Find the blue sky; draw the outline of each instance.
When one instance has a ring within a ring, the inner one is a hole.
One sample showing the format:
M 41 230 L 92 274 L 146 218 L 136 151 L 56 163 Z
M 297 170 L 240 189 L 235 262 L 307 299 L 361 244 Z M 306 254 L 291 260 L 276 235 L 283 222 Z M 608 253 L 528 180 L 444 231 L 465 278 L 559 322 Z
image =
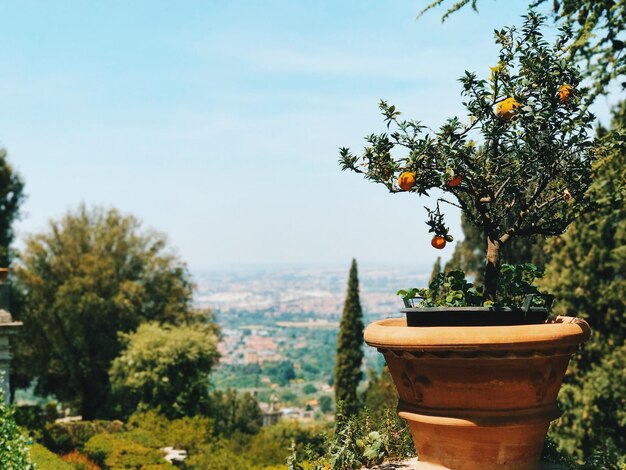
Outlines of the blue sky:
M 440 23 L 441 9 L 414 20 L 424 1 L 347 0 L 343 1 L 112 1 L 102 2 L 14 0 L 0 3 L 3 27 L 0 48 L 0 143 L 26 182 L 27 200 L 18 226 L 18 237 L 45 229 L 47 219 L 58 218 L 79 204 L 113 206 L 142 220 L 146 226 L 167 233 L 171 244 L 194 271 L 248 264 L 316 264 L 347 265 L 353 256 L 363 264 L 406 264 L 429 269 L 438 255 L 450 256 L 452 245 L 441 252 L 430 247 L 423 207 L 428 201 L 405 195 L 392 195 L 354 175 L 338 170 L 338 147 L 362 148 L 364 135 L 384 130 L 376 104 L 381 97 L 395 104 L 404 114 L 436 128 L 446 117 L 462 113 L 458 77 L 467 69 L 486 76 L 497 58 L 492 38 L 493 28 L 519 23 L 527 2 L 483 0 L 480 16 L 467 9 Z M 457 213 L 449 212 L 454 235 L 461 239 Z M 608 101 L 602 100 L 595 109 L 600 118 L 607 116 Z

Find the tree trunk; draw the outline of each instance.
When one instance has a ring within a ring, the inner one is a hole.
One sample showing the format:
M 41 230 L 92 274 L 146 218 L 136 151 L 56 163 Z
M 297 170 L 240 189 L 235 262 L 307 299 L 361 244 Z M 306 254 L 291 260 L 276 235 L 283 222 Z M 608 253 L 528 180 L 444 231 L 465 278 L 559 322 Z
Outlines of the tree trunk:
M 493 240 L 491 237 L 487 236 L 487 244 L 486 263 L 484 281 L 484 289 L 483 302 L 490 301 L 495 302 L 496 298 L 497 286 L 500 264 L 500 254 L 501 244 L 500 240 Z

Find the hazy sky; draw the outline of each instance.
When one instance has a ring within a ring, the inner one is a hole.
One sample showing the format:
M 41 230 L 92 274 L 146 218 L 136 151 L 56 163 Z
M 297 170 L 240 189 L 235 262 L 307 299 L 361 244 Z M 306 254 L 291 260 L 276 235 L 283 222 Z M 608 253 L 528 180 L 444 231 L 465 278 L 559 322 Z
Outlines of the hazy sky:
M 18 0 L 1 2 L 2 35 L 0 46 L 0 144 L 9 151 L 9 159 L 25 178 L 28 197 L 18 227 L 19 237 L 44 229 L 47 222 L 81 203 L 113 206 L 142 219 L 145 225 L 169 234 L 171 244 L 194 271 L 247 264 L 348 264 L 353 256 L 363 264 L 411 264 L 429 269 L 437 255 L 451 256 L 451 244 L 442 252 L 430 248 L 423 206 L 429 202 L 410 195 L 392 195 L 352 173 L 339 171 L 338 148 L 345 145 L 360 150 L 365 134 L 385 130 L 376 105 L 381 97 L 395 104 L 407 116 L 437 127 L 445 118 L 462 112 L 458 78 L 467 68 L 487 77 L 497 58 L 492 29 L 517 23 L 528 2 L 483 0 L 480 16 L 468 9 L 440 24 L 441 9 L 414 20 L 425 0 L 262 1 L 38 1 Z M 452 235 L 462 239 L 457 215 L 451 212 Z M 600 117 L 606 117 L 606 100 L 595 109 Z

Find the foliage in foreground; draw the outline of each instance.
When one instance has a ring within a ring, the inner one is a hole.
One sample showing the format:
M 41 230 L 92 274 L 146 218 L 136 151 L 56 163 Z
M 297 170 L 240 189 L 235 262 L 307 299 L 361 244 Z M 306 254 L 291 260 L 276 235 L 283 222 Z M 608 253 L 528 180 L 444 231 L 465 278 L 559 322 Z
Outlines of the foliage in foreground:
M 34 469 L 29 454 L 29 445 L 27 437 L 22 434 L 15 422 L 12 411 L 5 403 L 2 389 L 0 386 L 0 469 L 13 470 L 27 470 Z M 2 381 L 2 375 L 0 372 L 0 384 Z

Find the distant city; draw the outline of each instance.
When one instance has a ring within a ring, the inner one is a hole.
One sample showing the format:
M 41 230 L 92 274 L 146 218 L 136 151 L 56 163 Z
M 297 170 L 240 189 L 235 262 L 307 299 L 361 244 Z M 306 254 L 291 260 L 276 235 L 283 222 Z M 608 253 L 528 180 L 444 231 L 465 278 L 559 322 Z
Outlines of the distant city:
M 257 312 L 263 312 L 277 316 L 286 313 L 296 314 L 313 313 L 319 318 L 336 317 L 341 314 L 347 285 L 348 267 L 344 269 L 332 268 L 256 268 L 197 273 L 193 273 L 197 286 L 194 301 L 200 307 L 208 307 L 219 313 L 225 314 Z M 361 302 L 365 313 L 388 315 L 397 314 L 401 302 L 396 295 L 397 289 L 426 286 L 430 273 L 419 270 L 408 270 L 404 268 L 368 268 L 359 268 Z

